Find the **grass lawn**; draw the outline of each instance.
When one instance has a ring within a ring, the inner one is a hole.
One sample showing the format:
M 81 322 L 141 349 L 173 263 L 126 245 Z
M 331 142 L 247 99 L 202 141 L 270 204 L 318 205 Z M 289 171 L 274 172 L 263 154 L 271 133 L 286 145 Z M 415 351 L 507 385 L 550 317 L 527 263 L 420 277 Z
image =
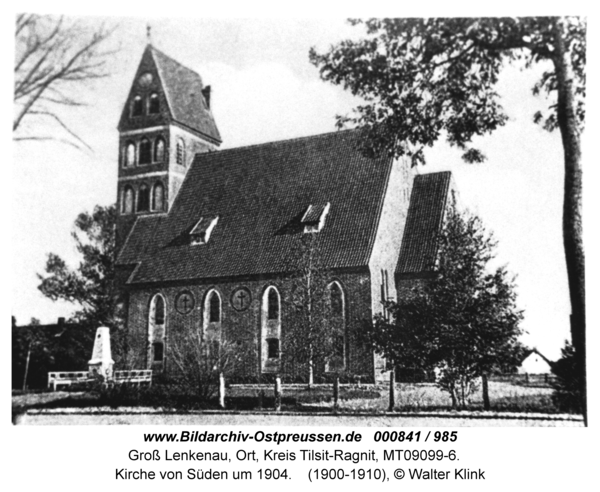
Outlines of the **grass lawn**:
M 553 390 L 549 388 L 519 386 L 503 382 L 490 382 L 489 389 L 492 409 L 503 411 L 518 411 L 551 413 L 556 411 L 551 399 Z M 432 383 L 396 383 L 395 409 L 404 411 L 451 410 L 451 400 L 448 394 L 442 391 Z M 339 411 L 358 412 L 380 412 L 387 411 L 389 404 L 388 386 L 376 386 L 364 385 L 360 386 L 340 387 Z M 328 411 L 333 409 L 333 401 L 332 388 L 319 386 L 309 390 L 305 388 L 284 388 L 283 406 L 292 402 L 296 410 L 309 410 Z M 256 399 L 260 389 L 238 389 L 234 388 L 229 392 L 233 400 L 240 397 Z M 471 397 L 469 408 L 475 410 L 483 409 L 482 396 L 480 392 Z M 266 395 L 271 392 L 268 388 Z
M 195 398 L 179 393 L 171 387 L 157 384 L 149 388 L 129 388 L 121 386 L 105 392 L 72 392 L 15 394 L 12 401 L 13 415 L 22 413 L 29 408 L 46 408 L 137 407 L 161 408 L 180 411 L 204 409 L 219 409 L 216 400 L 201 403 Z M 559 412 L 552 403 L 552 389 L 548 387 L 527 387 L 504 382 L 490 381 L 489 388 L 492 411 L 555 413 Z M 397 383 L 396 388 L 396 410 L 413 412 L 452 410 L 449 396 L 431 383 Z M 344 413 L 382 413 L 388 410 L 388 387 L 368 385 L 341 386 L 338 411 Z M 331 386 L 316 385 L 309 389 L 303 386 L 283 386 L 282 407 L 284 411 L 307 412 L 333 412 L 333 392 Z M 250 411 L 274 408 L 273 388 L 269 386 L 258 387 L 235 386 L 227 388 L 226 407 L 233 410 Z M 468 410 L 483 410 L 481 391 L 471 397 Z

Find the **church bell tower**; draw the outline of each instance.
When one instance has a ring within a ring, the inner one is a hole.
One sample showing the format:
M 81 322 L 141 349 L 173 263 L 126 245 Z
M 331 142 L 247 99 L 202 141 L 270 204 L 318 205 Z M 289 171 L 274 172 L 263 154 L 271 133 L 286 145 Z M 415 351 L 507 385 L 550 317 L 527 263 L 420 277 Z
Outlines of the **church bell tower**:
M 201 78 L 197 73 L 174 60 L 155 48 L 148 42 L 139 65 L 119 122 L 118 197 L 117 248 L 121 247 L 137 218 L 168 213 L 196 153 L 216 150 L 222 142 L 210 108 L 210 86 L 204 86 Z

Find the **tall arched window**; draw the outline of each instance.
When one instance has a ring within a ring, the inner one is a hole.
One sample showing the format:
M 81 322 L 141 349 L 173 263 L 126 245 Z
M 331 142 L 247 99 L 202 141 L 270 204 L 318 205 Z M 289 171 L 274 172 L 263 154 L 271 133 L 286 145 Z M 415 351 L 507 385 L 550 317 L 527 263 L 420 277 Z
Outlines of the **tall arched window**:
M 185 166 L 186 155 L 185 148 L 185 143 L 183 139 L 178 137 L 176 145 L 176 163 L 180 165 Z
M 271 288 L 273 289 L 269 289 L 268 298 L 268 311 L 267 316 L 269 320 L 275 320 L 279 318 L 279 297 L 277 292 L 275 288 Z
M 149 114 L 155 114 L 159 113 L 160 109 L 160 107 L 159 98 L 157 93 L 152 93 L 149 98 Z
M 261 364 L 262 372 L 269 373 L 279 372 L 280 368 L 281 338 L 281 321 L 280 296 L 278 291 L 274 286 L 270 286 L 264 291 L 262 302 L 261 331 Z
M 342 291 L 338 283 L 334 281 L 330 288 L 330 302 L 332 314 L 335 317 L 343 316 L 343 296 Z
M 328 324 L 330 348 L 330 355 L 327 360 L 326 367 L 326 371 L 331 372 L 344 370 L 346 365 L 346 348 L 347 344 L 345 312 L 345 301 L 343 289 L 339 283 L 336 281 L 330 284 L 328 288 L 329 298 L 329 307 Z
M 203 325 L 203 339 L 205 346 L 205 354 L 211 366 L 218 364 L 219 358 L 219 353 L 221 338 L 222 304 L 220 295 L 215 289 L 211 289 L 207 294 L 204 302 Z
M 134 117 L 142 116 L 143 114 L 143 102 L 141 96 L 137 95 L 138 96 L 135 96 L 132 102 L 131 116 Z
M 164 160 L 165 146 L 165 142 L 163 138 L 162 137 L 158 137 L 155 142 L 154 151 L 154 161 L 157 162 L 161 162 Z
M 139 165 L 147 164 L 151 164 L 152 148 L 151 143 L 149 139 L 144 137 L 140 142 L 139 155 Z
M 161 182 L 156 182 L 153 188 L 152 197 L 152 211 L 164 211 L 164 188 Z
M 220 322 L 221 316 L 221 311 L 220 300 L 215 291 L 210 297 L 209 302 L 209 322 Z
M 125 167 L 131 167 L 135 165 L 135 158 L 136 154 L 135 145 L 133 142 L 127 142 L 125 152 Z
M 128 185 L 123 189 L 122 206 L 122 214 L 130 214 L 134 212 L 134 191 L 132 187 Z
M 158 296 L 156 300 L 155 315 L 155 323 L 158 324 L 164 324 L 165 320 L 165 305 L 164 300 L 162 296 Z
M 139 189 L 138 197 L 138 201 L 137 212 L 145 212 L 150 210 L 150 190 L 146 184 L 142 184 Z
M 164 297 L 160 294 L 157 294 L 151 299 L 149 311 L 148 332 L 148 367 L 155 370 L 164 370 L 166 334 L 166 306 Z

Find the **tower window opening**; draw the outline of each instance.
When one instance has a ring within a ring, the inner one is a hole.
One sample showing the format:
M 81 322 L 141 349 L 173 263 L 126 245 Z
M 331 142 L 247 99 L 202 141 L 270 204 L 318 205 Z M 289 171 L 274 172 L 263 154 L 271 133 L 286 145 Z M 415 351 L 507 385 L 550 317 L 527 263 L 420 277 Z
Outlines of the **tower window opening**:
M 144 137 L 140 143 L 139 160 L 139 164 L 143 165 L 144 164 L 151 164 L 151 143 L 149 139 Z
M 160 111 L 160 105 L 159 98 L 157 93 L 152 93 L 149 98 L 149 114 L 158 114 Z
M 132 117 L 138 117 L 143 115 L 143 102 L 141 96 L 140 97 L 139 95 L 134 97 L 132 104 L 132 108 L 131 113 Z
M 161 162 L 164 160 L 165 146 L 165 142 L 163 138 L 162 137 L 158 137 L 155 142 L 154 153 L 154 162 Z
M 152 211 L 163 211 L 164 207 L 164 188 L 161 182 L 157 182 L 153 187 L 152 200 Z
M 183 139 L 178 137 L 176 147 L 176 160 L 177 164 L 184 166 L 185 166 L 185 143 Z
M 136 152 L 135 145 L 133 142 L 129 142 L 126 144 L 125 155 L 125 167 L 131 167 L 135 165 L 135 160 Z
M 123 193 L 122 210 L 122 214 L 130 214 L 134 212 L 134 189 L 130 186 L 126 186 Z
M 138 203 L 137 212 L 145 212 L 149 211 L 150 207 L 150 191 L 147 185 L 142 184 L 139 190 Z

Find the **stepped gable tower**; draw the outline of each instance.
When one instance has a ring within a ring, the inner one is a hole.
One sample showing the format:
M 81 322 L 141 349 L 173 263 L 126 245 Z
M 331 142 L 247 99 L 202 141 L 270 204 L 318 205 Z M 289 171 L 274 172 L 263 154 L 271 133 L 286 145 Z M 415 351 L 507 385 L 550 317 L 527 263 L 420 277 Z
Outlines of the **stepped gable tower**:
M 210 108 L 210 86 L 204 86 L 201 78 L 197 73 L 174 60 L 155 48 L 149 43 L 144 52 L 122 112 L 118 128 L 119 132 L 118 197 L 117 252 L 122 246 L 137 217 L 166 214 L 170 209 L 194 157 L 198 153 L 216 150 L 222 142 Z

